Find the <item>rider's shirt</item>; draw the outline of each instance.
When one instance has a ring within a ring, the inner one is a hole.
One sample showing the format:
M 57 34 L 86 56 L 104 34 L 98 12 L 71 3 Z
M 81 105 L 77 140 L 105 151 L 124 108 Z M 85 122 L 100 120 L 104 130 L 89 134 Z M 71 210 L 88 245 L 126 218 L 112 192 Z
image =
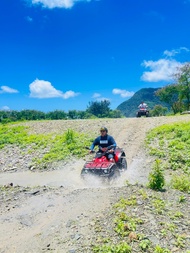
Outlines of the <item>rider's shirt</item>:
M 97 144 L 98 146 L 103 148 L 106 147 L 111 146 L 109 145 L 114 145 L 114 147 L 116 147 L 116 143 L 113 137 L 109 135 L 104 135 L 106 136 L 100 136 L 95 139 L 90 148 L 92 151 Z
M 144 104 L 141 104 L 137 107 L 145 109 L 148 107 L 146 103 L 142 103 Z
M 108 140 L 100 140 L 100 145 L 108 144 Z

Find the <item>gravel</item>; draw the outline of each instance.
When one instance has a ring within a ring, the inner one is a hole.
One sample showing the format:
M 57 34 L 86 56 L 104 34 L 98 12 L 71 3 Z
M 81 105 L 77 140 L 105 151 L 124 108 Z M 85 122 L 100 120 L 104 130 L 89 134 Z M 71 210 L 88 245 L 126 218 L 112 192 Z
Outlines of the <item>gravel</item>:
M 91 132 L 93 136 L 98 134 L 100 126 L 104 125 L 109 128 L 109 133 L 116 139 L 117 145 L 125 149 L 128 165 L 128 169 L 119 180 L 111 185 L 103 184 L 98 180 L 83 182 L 80 177 L 80 171 L 85 160 L 74 160 L 67 163 L 61 162 L 50 166 L 47 171 L 42 172 L 31 168 L 31 162 L 34 154 L 28 154 L 27 150 L 21 150 L 17 147 L 7 147 L 0 151 L 0 183 L 1 187 L 0 200 L 0 252 L 28 253 L 35 252 L 92 253 L 92 245 L 103 245 L 107 240 L 109 244 L 117 244 L 123 241 L 127 242 L 132 248 L 132 252 L 147 252 L 154 253 L 153 249 L 158 245 L 163 248 L 167 248 L 172 252 L 187 253 L 190 248 L 190 195 L 166 187 L 165 191 L 159 192 L 152 191 L 146 187 L 147 179 L 152 165 L 153 159 L 147 155 L 143 142 L 147 132 L 154 127 L 164 124 L 180 121 L 190 121 L 190 115 L 173 117 L 139 118 L 64 121 L 28 122 L 22 124 L 30 127 L 30 133 L 61 133 L 69 128 L 81 132 Z M 123 237 L 115 232 L 116 225 L 114 221 L 121 211 L 133 219 L 142 219 L 137 225 L 135 232 L 129 229 L 129 221 L 125 221 L 127 235 Z M 114 205 L 119 202 L 121 198 L 128 200 L 135 199 L 135 204 L 126 204 L 124 209 L 119 205 L 118 209 Z M 42 156 L 43 151 L 34 155 Z M 146 245 L 150 247 L 142 250 Z M 87 155 L 86 159 L 92 159 Z

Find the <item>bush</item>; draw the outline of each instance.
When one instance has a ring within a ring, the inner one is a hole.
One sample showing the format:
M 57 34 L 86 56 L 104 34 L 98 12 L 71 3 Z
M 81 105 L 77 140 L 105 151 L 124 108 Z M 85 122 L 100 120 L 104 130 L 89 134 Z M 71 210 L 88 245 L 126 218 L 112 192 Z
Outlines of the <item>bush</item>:
M 161 161 L 157 159 L 155 162 L 152 172 L 150 172 L 149 177 L 149 182 L 148 187 L 154 190 L 159 190 L 163 189 L 163 187 L 165 183 L 164 174 L 163 176 L 163 171 L 160 164 L 161 164 Z

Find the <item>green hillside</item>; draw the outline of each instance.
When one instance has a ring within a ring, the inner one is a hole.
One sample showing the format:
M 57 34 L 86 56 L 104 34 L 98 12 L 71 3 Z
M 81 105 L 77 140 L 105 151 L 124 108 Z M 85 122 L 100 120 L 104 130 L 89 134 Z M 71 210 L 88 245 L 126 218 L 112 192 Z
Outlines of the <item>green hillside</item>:
M 168 105 L 160 101 L 158 97 L 155 94 L 155 93 L 159 88 L 143 88 L 138 91 L 129 99 L 119 105 L 116 109 L 121 111 L 123 115 L 124 115 L 127 117 L 135 117 L 138 109 L 138 105 L 143 101 L 148 105 L 149 109 L 149 110 L 153 109 L 155 105 L 161 105 L 165 107 L 168 107 Z

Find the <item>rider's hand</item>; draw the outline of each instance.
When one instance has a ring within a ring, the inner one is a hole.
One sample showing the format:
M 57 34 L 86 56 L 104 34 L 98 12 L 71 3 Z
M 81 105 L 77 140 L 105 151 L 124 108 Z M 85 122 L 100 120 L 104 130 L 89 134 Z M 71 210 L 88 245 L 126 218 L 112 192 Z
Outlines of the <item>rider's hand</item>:
M 100 149 L 104 152 L 108 151 L 107 150 L 107 148 L 105 147 Z
M 89 154 L 93 153 L 93 150 L 89 150 Z
M 108 153 L 113 153 L 115 151 L 112 149 L 108 151 L 110 152 Z

